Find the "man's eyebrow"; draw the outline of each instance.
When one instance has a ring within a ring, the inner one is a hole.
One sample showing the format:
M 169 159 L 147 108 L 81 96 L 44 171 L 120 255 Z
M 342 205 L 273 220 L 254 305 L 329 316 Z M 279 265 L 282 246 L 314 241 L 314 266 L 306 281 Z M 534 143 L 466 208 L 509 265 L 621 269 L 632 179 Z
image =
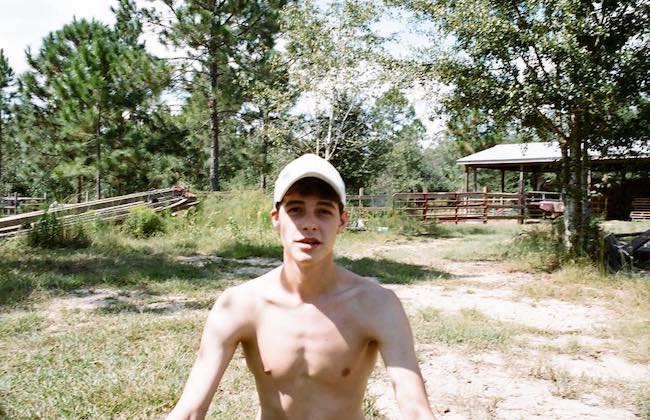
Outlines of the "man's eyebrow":
M 317 205 L 325 205 L 329 207 L 336 207 L 336 205 L 333 201 L 329 200 L 319 200 L 317 203 Z
M 303 200 L 297 200 L 293 199 L 295 200 L 291 200 L 283 204 L 286 206 L 295 205 L 300 205 L 305 204 L 305 201 Z

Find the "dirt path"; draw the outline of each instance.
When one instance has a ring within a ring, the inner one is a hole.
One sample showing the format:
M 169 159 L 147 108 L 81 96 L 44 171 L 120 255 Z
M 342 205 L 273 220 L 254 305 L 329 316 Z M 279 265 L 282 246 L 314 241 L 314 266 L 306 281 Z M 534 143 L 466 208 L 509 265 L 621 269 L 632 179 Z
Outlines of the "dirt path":
M 541 276 L 518 272 L 509 272 L 497 262 L 452 262 L 438 259 L 436 267 L 450 273 L 452 278 L 442 284 L 388 285 L 399 295 L 410 315 L 425 308 L 432 308 L 443 314 L 454 315 L 465 309 L 475 310 L 492 319 L 529 328 L 531 332 L 518 336 L 513 344 L 502 350 L 480 351 L 442 344 L 420 344 L 416 346 L 431 403 L 440 419 L 526 419 L 534 417 L 549 419 L 627 419 L 638 418 L 635 396 L 642 385 L 650 383 L 650 367 L 630 362 L 615 351 L 622 346 L 602 333 L 616 320 L 616 314 L 607 309 L 604 302 L 593 301 L 588 304 L 580 304 L 553 299 L 537 300 L 521 296 L 518 289 L 528 283 L 539 281 Z M 374 375 L 368 393 L 375 397 L 375 406 L 385 418 L 400 419 L 389 383 L 382 375 Z M 433 259 L 424 247 L 434 248 L 441 245 L 440 241 L 431 241 L 415 250 L 413 244 L 393 245 L 388 249 L 375 249 L 369 253 L 397 255 L 414 263 L 432 263 Z
M 593 299 L 585 304 L 555 299 L 534 299 L 521 293 L 522 288 L 545 280 L 543 275 L 509 271 L 503 263 L 480 261 L 463 262 L 444 260 L 439 250 L 454 247 L 454 238 L 415 242 L 398 242 L 380 246 L 354 248 L 348 258 L 383 258 L 432 268 L 438 272 L 450 273 L 449 279 L 406 285 L 386 285 L 397 293 L 411 317 L 416 320 L 419 311 L 426 310 L 452 317 L 468 310 L 485 317 L 488 321 L 514 327 L 518 333 L 506 345 L 479 349 L 432 340 L 418 340 L 416 348 L 432 406 L 440 419 L 527 419 L 535 417 L 547 419 L 632 419 L 641 417 L 635 401 L 643 387 L 650 390 L 650 367 L 627 360 L 621 351 L 624 345 L 607 332 L 620 320 L 620 315 L 609 309 L 608 302 Z M 198 306 L 184 295 L 151 296 L 106 289 L 88 289 L 48 302 L 48 310 L 52 317 L 67 309 L 95 309 L 117 304 L 133 306 L 133 310 L 181 314 Z M 378 418 L 400 419 L 391 388 L 382 367 L 375 371 L 367 388 Z M 235 273 L 244 279 L 265 272 L 279 261 L 260 258 L 239 260 Z M 190 257 L 181 260 L 189 264 L 207 264 L 219 257 Z M 210 300 L 202 308 L 209 307 Z

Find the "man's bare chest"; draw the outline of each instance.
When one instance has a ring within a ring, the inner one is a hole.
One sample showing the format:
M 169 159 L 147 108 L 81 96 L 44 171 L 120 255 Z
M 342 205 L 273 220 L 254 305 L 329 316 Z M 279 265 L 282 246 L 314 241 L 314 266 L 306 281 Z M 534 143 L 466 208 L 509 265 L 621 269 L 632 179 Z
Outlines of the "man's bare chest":
M 351 311 L 319 308 L 309 305 L 304 305 L 297 309 L 267 307 L 259 321 L 256 330 L 257 349 L 259 353 L 260 369 L 267 375 L 278 381 L 294 381 L 298 379 L 309 379 L 324 383 L 339 384 L 347 378 L 365 377 L 374 365 L 376 346 L 368 335 L 364 326 Z

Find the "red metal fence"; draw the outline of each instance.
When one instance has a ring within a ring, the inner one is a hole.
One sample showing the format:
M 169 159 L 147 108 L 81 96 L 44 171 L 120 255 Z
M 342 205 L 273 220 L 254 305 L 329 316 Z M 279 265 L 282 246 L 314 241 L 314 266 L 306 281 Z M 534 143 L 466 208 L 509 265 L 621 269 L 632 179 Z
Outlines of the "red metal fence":
M 542 191 L 531 191 L 522 195 L 514 193 L 478 192 L 436 192 L 396 193 L 391 196 L 383 195 L 348 195 L 348 205 L 358 210 L 367 211 L 384 211 L 391 210 L 403 212 L 407 215 L 418 218 L 424 221 L 451 222 L 480 221 L 485 223 L 489 220 L 512 219 L 522 221 L 531 218 L 541 218 L 546 215 L 539 207 L 539 203 L 543 201 L 559 202 L 560 198 L 559 193 Z

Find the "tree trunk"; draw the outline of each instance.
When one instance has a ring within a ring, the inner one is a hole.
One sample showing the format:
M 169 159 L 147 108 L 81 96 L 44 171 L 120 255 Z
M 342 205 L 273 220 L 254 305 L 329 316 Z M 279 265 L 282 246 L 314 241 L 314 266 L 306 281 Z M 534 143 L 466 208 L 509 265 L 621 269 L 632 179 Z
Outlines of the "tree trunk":
M 266 191 L 267 187 L 267 179 L 268 151 L 269 143 L 266 128 L 268 117 L 268 115 L 265 110 L 262 110 L 262 133 L 261 156 L 261 169 L 260 186 L 262 191 Z
M 587 198 L 584 173 L 585 169 L 585 164 L 583 152 L 583 142 L 578 138 L 572 137 L 568 139 L 568 143 L 566 148 L 567 156 L 563 156 L 565 168 L 564 167 L 565 179 L 563 180 L 564 188 L 563 198 L 565 206 L 564 219 L 564 236 L 565 247 L 570 255 L 575 256 L 583 256 L 585 252 L 586 237 L 585 212 L 584 208 Z
M 98 108 L 97 113 L 97 119 L 95 132 L 96 140 L 96 180 L 96 199 L 101 199 L 101 135 L 101 129 L 100 131 L 101 124 L 101 108 Z
M 219 191 L 219 175 L 218 171 L 219 153 L 219 118 L 217 105 L 218 72 L 217 65 L 214 61 L 215 54 L 211 54 L 211 58 L 212 60 L 209 67 L 210 79 L 210 84 L 211 88 L 209 100 L 210 116 L 210 137 L 211 141 L 210 174 L 210 187 L 211 191 Z

